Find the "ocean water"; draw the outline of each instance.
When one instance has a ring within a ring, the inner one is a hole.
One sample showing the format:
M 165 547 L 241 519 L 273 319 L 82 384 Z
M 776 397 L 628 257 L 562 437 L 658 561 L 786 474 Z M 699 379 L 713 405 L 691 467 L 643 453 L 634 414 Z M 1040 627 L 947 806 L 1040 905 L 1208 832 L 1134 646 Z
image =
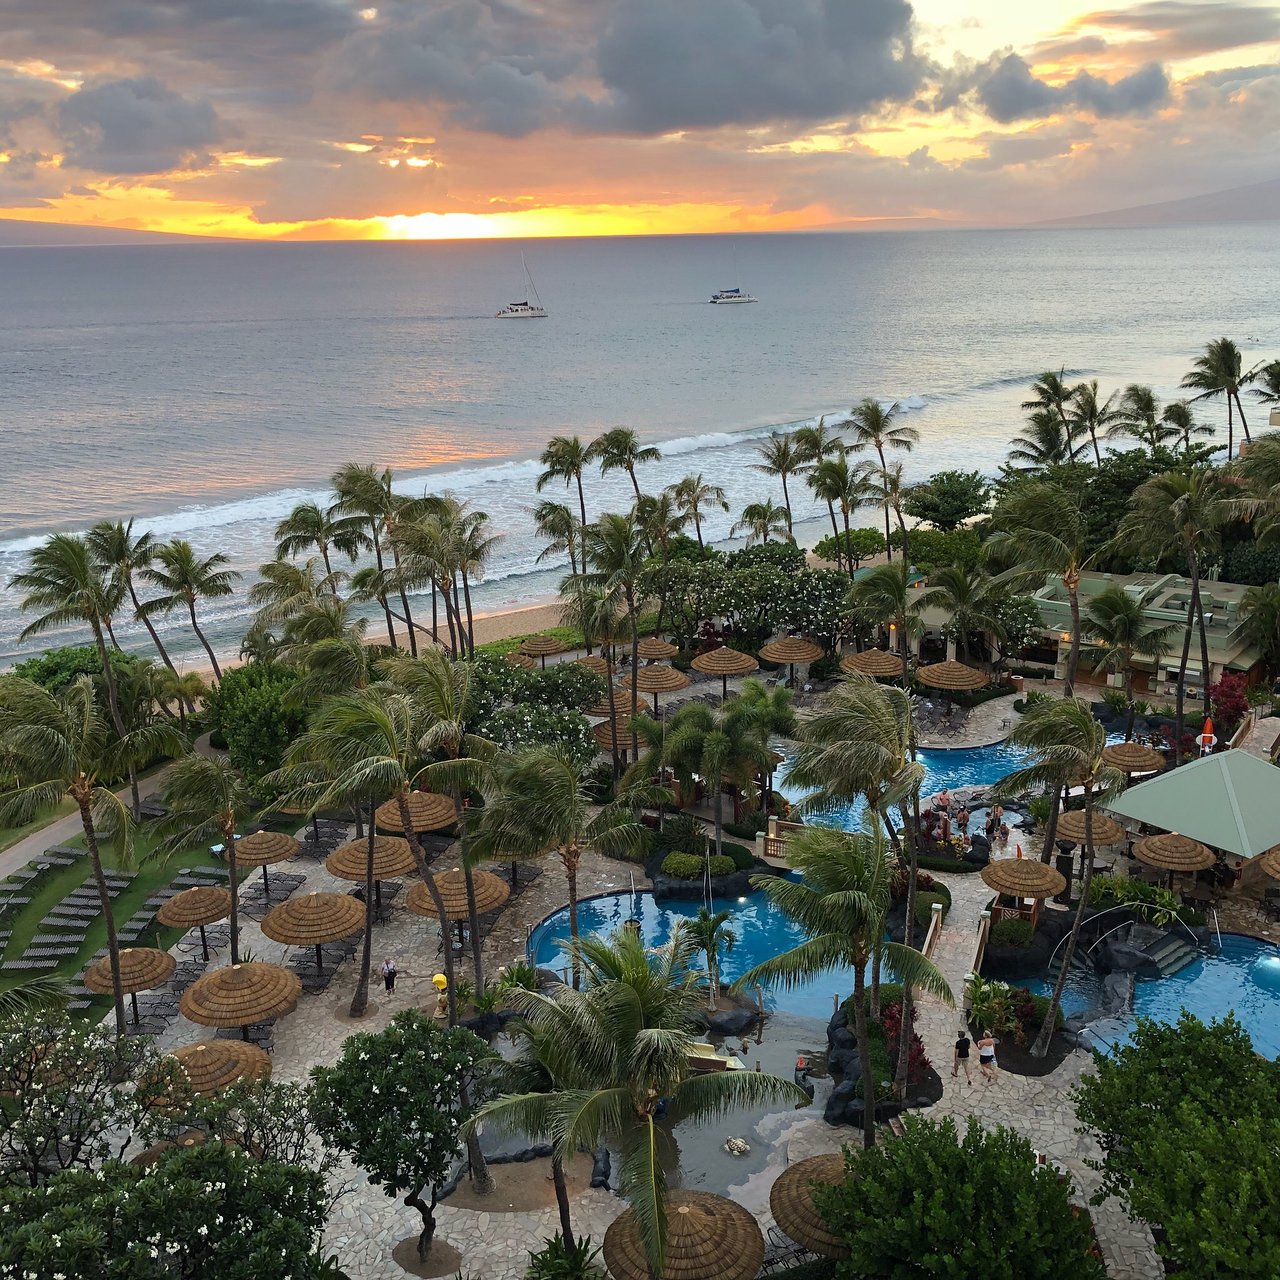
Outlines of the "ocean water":
M 18 601 L 7 581 L 46 532 L 131 516 L 163 537 L 188 537 L 201 552 L 222 551 L 246 574 L 271 554 L 271 528 L 299 499 L 324 496 L 329 475 L 348 459 L 394 466 L 403 492 L 449 489 L 487 511 L 504 538 L 476 601 L 483 610 L 549 598 L 558 574 L 534 564 L 538 548 L 529 531 L 538 453 L 548 436 L 628 424 L 665 454 L 641 474 L 645 488 L 658 488 L 694 470 L 724 486 L 735 509 L 769 491 L 772 482 L 749 469 L 756 440 L 781 426 L 841 415 L 864 395 L 901 403 L 923 440 L 906 467 L 916 477 L 946 466 L 995 470 L 1022 417 L 1018 407 L 1030 379 L 1049 366 L 1114 387 L 1141 378 L 1168 394 L 1206 339 L 1229 333 L 1251 359 L 1280 354 L 1280 299 L 1263 267 L 1278 247 L 1275 223 L 1213 228 L 895 233 L 540 241 L 523 245 L 549 319 L 497 322 L 492 312 L 515 295 L 521 246 L 509 243 L 186 245 L 0 250 L 0 664 L 20 655 Z M 232 651 L 248 617 L 242 593 L 206 610 L 216 644 Z M 627 505 L 628 482 L 590 477 L 589 513 Z M 711 291 L 739 281 L 761 300 L 747 307 L 708 307 Z M 809 537 L 822 536 L 821 512 L 799 484 L 792 494 Z M 168 624 L 178 653 L 194 651 L 177 617 Z M 708 521 L 712 538 L 726 537 L 732 514 Z M 119 626 L 124 644 L 146 639 L 132 626 Z

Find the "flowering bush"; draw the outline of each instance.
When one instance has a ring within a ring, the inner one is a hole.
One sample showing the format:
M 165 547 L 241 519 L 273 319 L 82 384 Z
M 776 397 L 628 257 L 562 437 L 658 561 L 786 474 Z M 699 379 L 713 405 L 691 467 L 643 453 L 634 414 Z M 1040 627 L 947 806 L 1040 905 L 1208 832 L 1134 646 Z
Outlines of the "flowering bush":
M 560 747 L 567 751 L 577 766 L 584 769 L 595 759 L 598 749 L 589 721 L 578 711 L 555 710 L 533 703 L 520 703 L 497 711 L 478 725 L 478 733 L 511 753 L 534 747 Z

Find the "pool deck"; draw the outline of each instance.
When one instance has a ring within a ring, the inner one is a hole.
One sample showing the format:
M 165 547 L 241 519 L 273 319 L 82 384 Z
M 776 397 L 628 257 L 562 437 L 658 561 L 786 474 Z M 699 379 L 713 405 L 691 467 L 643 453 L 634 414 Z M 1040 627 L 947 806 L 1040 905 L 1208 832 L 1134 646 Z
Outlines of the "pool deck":
M 1020 714 L 1014 711 L 1013 705 L 1020 695 L 1007 695 L 981 704 L 971 710 L 965 722 L 963 733 L 954 737 L 943 737 L 921 733 L 918 739 L 918 745 L 925 748 L 941 749 L 970 748 L 994 745 L 1006 739 L 1021 718 Z

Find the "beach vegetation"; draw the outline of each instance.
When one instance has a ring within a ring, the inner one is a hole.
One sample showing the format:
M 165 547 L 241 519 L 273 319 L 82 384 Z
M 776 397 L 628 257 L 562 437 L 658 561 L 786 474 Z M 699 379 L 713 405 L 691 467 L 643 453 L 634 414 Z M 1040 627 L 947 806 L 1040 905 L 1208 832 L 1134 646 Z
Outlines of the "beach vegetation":
M 839 567 L 847 564 L 852 572 L 856 572 L 863 561 L 884 554 L 886 549 L 885 537 L 877 529 L 865 527 L 854 527 L 846 535 L 843 531 L 822 538 L 813 546 L 814 554 L 820 559 L 834 563 Z
M 933 473 L 927 481 L 911 486 L 905 496 L 903 506 L 905 514 L 942 532 L 951 532 L 986 512 L 990 502 L 990 484 L 980 471 L 944 471 Z

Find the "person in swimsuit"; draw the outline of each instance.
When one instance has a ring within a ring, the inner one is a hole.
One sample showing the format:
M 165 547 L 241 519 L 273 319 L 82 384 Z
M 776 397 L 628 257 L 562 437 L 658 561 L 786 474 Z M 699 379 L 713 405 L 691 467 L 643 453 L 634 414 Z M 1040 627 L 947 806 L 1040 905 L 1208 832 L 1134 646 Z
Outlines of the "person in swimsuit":
M 979 1060 L 980 1070 L 984 1078 L 989 1081 L 996 1079 L 998 1070 L 995 1053 L 998 1042 L 988 1028 L 977 1042 L 979 1053 Z
M 961 1026 L 955 1045 L 953 1059 L 953 1077 L 957 1077 L 959 1069 L 962 1065 L 967 1083 L 972 1083 L 969 1061 L 970 1049 L 970 1041 L 966 1027 Z

